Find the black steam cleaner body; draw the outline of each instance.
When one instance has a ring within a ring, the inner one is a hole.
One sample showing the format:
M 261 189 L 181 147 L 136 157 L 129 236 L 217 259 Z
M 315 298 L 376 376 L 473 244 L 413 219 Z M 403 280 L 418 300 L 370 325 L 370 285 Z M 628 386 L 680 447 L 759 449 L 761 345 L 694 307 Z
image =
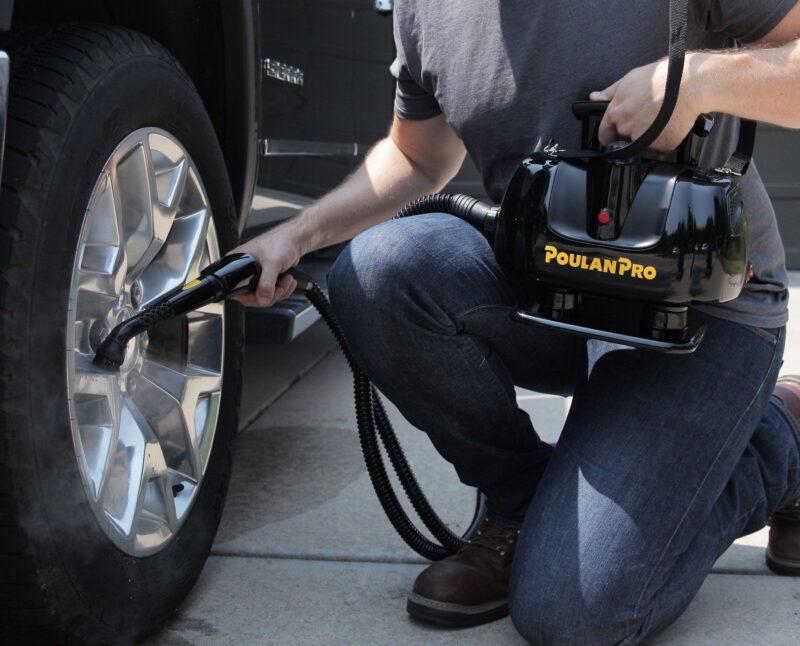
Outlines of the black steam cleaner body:
M 746 223 L 739 181 L 743 167 L 708 169 L 696 165 L 703 138 L 711 133 L 715 120 L 703 114 L 670 160 L 647 152 L 630 157 L 604 159 L 597 133 L 607 103 L 581 101 L 573 106 L 574 115 L 582 121 L 583 148 L 600 155 L 562 158 L 556 142 L 522 162 L 506 189 L 492 235 L 495 254 L 502 265 L 529 286 L 527 304 L 514 315 L 517 320 L 630 346 L 674 353 L 694 352 L 704 337 L 705 327 L 694 319 L 690 304 L 719 303 L 737 298 L 748 277 Z
M 490 240 L 500 264 L 525 287 L 525 301 L 513 316 L 521 322 L 656 351 L 679 353 L 693 352 L 703 340 L 704 326 L 693 319 L 691 304 L 724 302 L 737 298 L 750 273 L 747 263 L 746 222 L 739 181 L 749 165 L 755 139 L 755 123 L 742 120 L 738 145 L 729 160 L 720 168 L 702 168 L 697 164 L 702 140 L 713 129 L 713 119 L 703 115 L 670 159 L 647 151 L 671 120 L 677 102 L 685 59 L 688 0 L 670 0 L 670 35 L 669 64 L 663 105 L 651 126 L 636 141 L 601 147 L 596 133 L 607 104 L 581 101 L 573 106 L 573 114 L 582 121 L 582 150 L 566 152 L 554 142 L 523 160 L 510 181 L 499 208 L 464 195 L 435 195 L 422 198 L 401 209 L 396 218 L 432 212 L 447 212 L 472 224 Z M 333 332 L 353 373 L 359 438 L 370 478 L 389 520 L 407 544 L 424 557 L 437 561 L 455 552 L 473 535 L 485 514 L 485 500 L 479 495 L 472 524 L 461 538 L 452 533 L 431 508 L 408 465 L 377 392 L 352 355 L 325 293 L 307 275 L 291 270 L 301 288 Z M 116 327 L 98 346 L 94 362 L 107 370 L 120 369 L 129 340 L 160 323 L 256 286 L 262 269 L 256 260 L 247 254 L 231 254 L 203 270 L 198 278 L 173 290 Z M 435 540 L 418 530 L 402 506 L 389 479 L 380 448 L 381 443 L 417 515 Z

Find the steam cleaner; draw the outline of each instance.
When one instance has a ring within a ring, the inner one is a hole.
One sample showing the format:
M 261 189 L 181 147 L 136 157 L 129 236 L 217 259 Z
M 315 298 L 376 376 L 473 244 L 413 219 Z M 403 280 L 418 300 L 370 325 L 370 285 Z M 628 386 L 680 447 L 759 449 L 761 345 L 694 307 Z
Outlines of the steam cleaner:
M 669 157 L 647 151 L 670 120 L 676 106 L 685 59 L 688 1 L 671 0 L 669 68 L 664 102 L 653 124 L 637 141 L 601 146 L 597 134 L 607 103 L 581 101 L 571 107 L 582 128 L 582 150 L 566 151 L 553 141 L 521 162 L 510 182 L 499 208 L 465 195 L 432 195 L 409 204 L 396 215 L 400 218 L 433 212 L 449 213 L 475 226 L 490 242 L 501 265 L 527 286 L 526 300 L 512 316 L 520 322 L 653 351 L 688 354 L 699 348 L 706 330 L 693 318 L 691 304 L 725 302 L 737 297 L 748 278 L 746 220 L 739 183 L 750 162 L 755 138 L 755 123 L 742 121 L 738 146 L 726 164 L 718 168 L 700 168 L 698 161 L 703 139 L 713 130 L 714 118 L 703 114 L 683 143 Z M 353 373 L 358 432 L 370 479 L 390 521 L 409 546 L 427 559 L 438 560 L 456 552 L 476 529 L 486 510 L 480 495 L 472 523 L 464 536 L 457 536 L 438 518 L 423 494 L 405 458 L 377 392 L 354 359 L 325 294 L 310 277 L 292 269 L 300 287 L 333 332 Z M 205 268 L 197 279 L 174 289 L 113 329 L 98 347 L 94 361 L 108 370 L 120 369 L 129 339 L 161 323 L 235 294 L 256 288 L 262 267 L 248 254 L 232 254 Z M 391 485 L 380 448 L 381 442 L 413 508 L 436 541 L 428 539 L 410 520 Z

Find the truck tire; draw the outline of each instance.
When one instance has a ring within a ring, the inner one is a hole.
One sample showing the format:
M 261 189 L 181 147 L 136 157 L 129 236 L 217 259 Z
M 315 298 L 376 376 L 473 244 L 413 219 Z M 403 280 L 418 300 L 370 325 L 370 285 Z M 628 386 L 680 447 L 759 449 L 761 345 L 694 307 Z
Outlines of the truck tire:
M 100 25 L 57 25 L 25 28 L 3 42 L 12 64 L 5 165 L 0 193 L 0 589 L 0 628 L 7 643 L 132 643 L 155 629 L 175 610 L 193 586 L 210 551 L 222 510 L 231 468 L 231 445 L 237 426 L 241 373 L 242 311 L 232 302 L 184 318 L 130 347 L 131 363 L 115 378 L 96 373 L 90 364 L 93 349 L 109 328 L 237 243 L 237 224 L 231 190 L 219 143 L 201 98 L 176 60 L 157 42 L 132 30 Z

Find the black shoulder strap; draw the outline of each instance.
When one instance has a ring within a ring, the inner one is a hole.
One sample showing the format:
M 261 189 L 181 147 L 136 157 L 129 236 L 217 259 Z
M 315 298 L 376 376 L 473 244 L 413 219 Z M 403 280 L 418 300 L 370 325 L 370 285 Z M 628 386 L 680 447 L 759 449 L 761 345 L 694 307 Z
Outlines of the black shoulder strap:
M 723 167 L 717 170 L 723 173 L 735 175 L 744 175 L 747 171 L 751 162 L 756 141 L 757 125 L 755 121 L 747 119 L 741 119 L 740 125 L 739 136 L 736 149 Z
M 655 119 L 648 129 L 637 139 L 624 146 L 601 152 L 587 151 L 574 152 L 558 151 L 557 156 L 562 159 L 581 158 L 626 159 L 642 153 L 652 145 L 663 131 L 672 117 L 678 101 L 686 58 L 689 9 L 689 0 L 670 0 L 669 13 L 670 24 L 668 70 L 663 103 Z M 736 150 L 720 171 L 740 175 L 747 171 L 755 144 L 756 126 L 755 122 L 742 119 L 739 139 Z
M 660 111 L 651 125 L 640 137 L 626 146 L 605 153 L 604 157 L 611 159 L 629 158 L 645 151 L 649 146 L 653 144 L 668 124 L 677 105 L 685 63 L 687 44 L 688 18 L 688 0 L 670 0 L 670 35 L 668 70 L 664 98 Z

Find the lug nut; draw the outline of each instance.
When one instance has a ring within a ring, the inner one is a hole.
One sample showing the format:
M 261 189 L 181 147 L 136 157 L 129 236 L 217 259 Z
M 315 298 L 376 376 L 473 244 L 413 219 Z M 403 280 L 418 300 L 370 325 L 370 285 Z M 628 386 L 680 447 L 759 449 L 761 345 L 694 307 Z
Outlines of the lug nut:
M 92 350 L 95 351 L 106 336 L 108 332 L 102 320 L 98 319 L 91 324 L 89 331 L 89 343 Z
M 141 301 L 142 297 L 142 289 L 140 284 L 137 280 L 131 287 L 131 291 L 130 294 L 131 302 L 134 307 L 138 307 Z

